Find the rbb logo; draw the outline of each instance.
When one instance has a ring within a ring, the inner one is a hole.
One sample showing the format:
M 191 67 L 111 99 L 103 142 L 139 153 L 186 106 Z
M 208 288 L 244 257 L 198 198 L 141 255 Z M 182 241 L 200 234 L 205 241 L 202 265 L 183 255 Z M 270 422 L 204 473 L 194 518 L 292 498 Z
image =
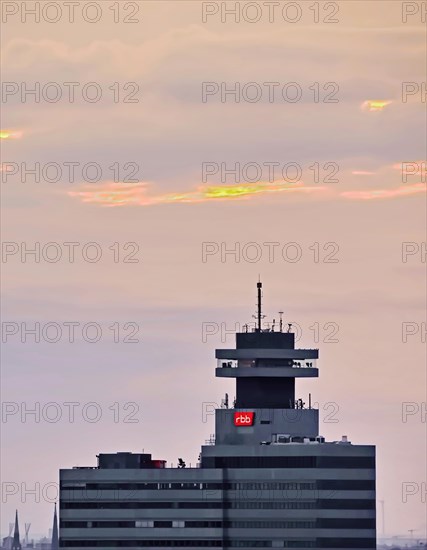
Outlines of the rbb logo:
M 234 415 L 234 425 L 237 426 L 252 426 L 254 422 L 254 413 L 252 412 L 235 412 Z

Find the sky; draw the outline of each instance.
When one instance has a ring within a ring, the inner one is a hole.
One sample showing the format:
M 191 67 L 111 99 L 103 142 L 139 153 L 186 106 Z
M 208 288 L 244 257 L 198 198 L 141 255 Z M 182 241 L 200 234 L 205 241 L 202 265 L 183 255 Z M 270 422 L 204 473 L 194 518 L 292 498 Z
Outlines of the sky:
M 2 2 L 1 172 L 2 212 L 2 533 L 4 537 L 17 508 L 34 533 L 45 533 L 51 525 L 60 468 L 95 465 L 99 452 L 143 451 L 175 465 L 179 456 L 194 464 L 202 446 L 214 431 L 212 409 L 228 392 L 233 395 L 233 383 L 214 378 L 214 348 L 234 346 L 232 331 L 254 320 L 257 277 L 263 278 L 266 323 L 284 311 L 284 322 L 292 322 L 300 347 L 319 347 L 319 379 L 298 382 L 298 394 L 319 404 L 321 434 L 333 441 L 346 434 L 353 443 L 377 445 L 377 496 L 385 505 L 385 527 L 379 512 L 378 534 L 426 536 L 426 18 L 421 2 L 378 1 L 298 2 L 205 2 L 199 1 L 75 2 L 73 14 L 63 2 Z

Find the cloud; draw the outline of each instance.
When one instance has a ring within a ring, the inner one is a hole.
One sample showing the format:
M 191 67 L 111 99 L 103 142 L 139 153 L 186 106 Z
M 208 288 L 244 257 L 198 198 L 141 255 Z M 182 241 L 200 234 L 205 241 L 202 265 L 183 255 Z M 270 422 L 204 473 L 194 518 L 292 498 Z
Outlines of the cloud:
M 22 137 L 23 133 L 22 131 L 1 130 L 0 130 L 0 139 L 18 139 Z
M 392 103 L 392 101 L 390 100 L 367 100 L 361 105 L 362 110 L 372 112 L 376 112 L 383 111 L 385 107 L 386 107 Z
M 402 186 L 392 189 L 375 189 L 355 191 L 349 191 L 341 193 L 341 196 L 347 199 L 360 200 L 366 200 L 385 199 L 409 196 L 421 193 L 425 193 L 427 189 L 426 183 L 416 183 L 408 186 Z
M 365 176 L 374 175 L 375 173 L 376 172 L 369 171 L 355 170 L 357 171 L 352 171 L 352 175 L 356 175 Z
M 305 186 L 301 182 L 297 184 L 281 183 L 262 183 L 238 185 L 214 185 L 200 186 L 195 190 L 155 195 L 150 195 L 148 184 L 129 185 L 112 182 L 106 182 L 98 185 L 83 184 L 78 191 L 67 191 L 68 196 L 79 198 L 82 202 L 95 204 L 106 207 L 131 206 L 147 206 L 176 203 L 199 203 L 214 200 L 230 200 L 247 199 L 254 196 L 283 192 L 287 193 L 322 194 L 328 191 L 328 198 L 340 198 L 356 200 L 388 199 L 414 195 L 426 192 L 426 183 L 420 183 L 388 189 L 376 189 L 354 190 L 337 193 L 330 187 L 322 186 Z
M 145 180 L 161 180 L 174 192 L 186 181 L 197 181 L 194 176 L 201 164 L 214 154 L 218 162 L 246 160 L 261 162 L 266 159 L 313 163 L 322 159 L 338 162 L 343 158 L 364 156 L 367 152 L 379 162 L 390 163 L 397 158 L 423 155 L 419 148 L 425 128 L 420 115 L 421 103 L 402 104 L 398 99 L 403 76 L 409 80 L 422 78 L 423 40 L 422 29 L 350 30 L 340 26 L 326 29 L 311 27 L 287 28 L 286 34 L 276 27 L 257 28 L 249 27 L 233 33 L 234 27 L 220 25 L 214 30 L 202 25 L 188 25 L 182 28 L 155 33 L 134 42 L 123 39 L 78 41 L 72 45 L 65 40 L 12 38 L 4 44 L 5 81 L 28 82 L 28 89 L 36 82 L 77 82 L 75 103 L 67 103 L 68 92 L 62 86 L 64 99 L 54 104 L 43 102 L 35 105 L 31 98 L 23 105 L 20 92 L 10 98 L 8 125 L 34 129 L 48 126 L 50 130 L 39 139 L 26 140 L 23 156 L 61 162 L 66 154 L 87 161 L 112 158 L 118 162 L 139 161 L 144 164 Z M 235 104 L 231 95 L 222 104 L 220 92 L 202 104 L 202 82 L 226 83 L 230 88 L 235 83 L 257 82 L 262 91 L 262 99 L 255 104 L 243 100 Z M 119 82 L 122 97 L 124 83 L 134 81 L 140 86 L 139 104 L 113 103 L 112 83 Z M 83 84 L 95 80 L 102 88 L 102 99 L 96 105 L 82 100 Z M 365 113 L 359 108 L 367 97 L 393 103 L 382 108 L 384 116 L 368 116 L 373 105 Z M 285 103 L 281 91 L 285 83 L 297 82 L 303 92 L 298 103 Z M 279 82 L 275 94 L 276 103 L 270 103 L 266 82 Z M 338 103 L 325 102 L 334 89 L 326 83 L 339 84 Z M 316 81 L 320 89 L 312 89 Z M 327 69 L 321 61 L 327 59 Z
M 245 198 L 255 195 L 280 192 L 312 193 L 325 191 L 326 188 L 321 186 L 309 187 L 300 184 L 278 183 L 264 183 L 237 185 L 214 185 L 200 186 L 194 191 L 186 191 L 179 193 L 171 193 L 159 195 L 148 195 L 148 184 L 127 185 L 111 182 L 107 182 L 99 185 L 82 185 L 80 191 L 68 191 L 68 196 L 80 198 L 82 202 L 93 203 L 108 207 L 137 205 L 144 206 L 173 203 L 197 203 L 212 200 L 233 200 Z

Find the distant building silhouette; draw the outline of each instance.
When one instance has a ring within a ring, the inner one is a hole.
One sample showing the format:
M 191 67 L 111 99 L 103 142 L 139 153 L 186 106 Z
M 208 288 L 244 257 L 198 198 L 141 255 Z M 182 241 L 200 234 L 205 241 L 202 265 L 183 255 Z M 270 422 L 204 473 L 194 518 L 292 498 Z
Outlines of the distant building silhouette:
M 22 550 L 22 547 L 20 541 L 19 527 L 18 516 L 18 512 L 16 509 L 14 533 L 12 545 L 11 550 Z
M 52 537 L 51 550 L 59 550 L 59 543 L 58 524 L 57 513 L 56 502 L 55 504 L 54 513 L 53 526 L 52 533 Z

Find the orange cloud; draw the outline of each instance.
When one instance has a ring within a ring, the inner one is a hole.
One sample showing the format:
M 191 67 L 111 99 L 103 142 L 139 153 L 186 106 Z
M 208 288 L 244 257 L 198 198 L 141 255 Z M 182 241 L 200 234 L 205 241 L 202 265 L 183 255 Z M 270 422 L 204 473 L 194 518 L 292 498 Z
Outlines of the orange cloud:
M 277 183 L 263 183 L 236 185 L 215 185 L 201 186 L 197 190 L 183 192 L 149 196 L 147 184 L 129 185 L 111 182 L 99 185 L 83 185 L 80 190 L 67 192 L 69 196 L 80 198 L 84 202 L 98 204 L 109 207 L 134 205 L 145 206 L 169 203 L 190 203 L 205 202 L 211 200 L 235 200 L 249 197 L 254 195 L 278 192 L 292 192 L 307 193 L 325 191 L 326 187 L 306 187 L 301 184 Z
M 384 110 L 384 108 L 392 103 L 392 101 L 390 100 L 368 100 L 364 102 L 363 102 L 361 107 L 363 111 L 376 112 Z
M 352 175 L 358 175 L 362 176 L 369 175 L 374 175 L 375 173 L 376 172 L 366 171 L 351 171 Z
M 0 139 L 18 139 L 22 137 L 22 131 L 16 131 L 4 130 L 0 130 Z
M 394 189 L 378 189 L 354 191 L 350 191 L 341 193 L 341 196 L 347 199 L 360 200 L 365 200 L 386 199 L 413 195 L 419 193 L 425 193 L 427 190 L 427 185 L 424 183 L 418 183 L 406 186 L 402 186 Z
M 170 193 L 155 195 L 149 193 L 149 187 L 148 183 L 130 184 L 124 184 L 112 182 L 107 182 L 100 184 L 82 184 L 78 190 L 67 192 L 68 196 L 77 198 L 86 203 L 95 204 L 104 207 L 137 206 L 147 206 L 176 203 L 198 203 L 216 200 L 240 200 L 249 199 L 254 196 L 281 192 L 290 193 L 309 194 L 330 191 L 329 196 L 353 200 L 367 200 L 395 198 L 414 195 L 426 192 L 427 188 L 426 184 L 421 182 L 396 188 L 370 189 L 350 191 L 335 193 L 328 187 L 316 186 L 305 186 L 300 181 L 296 184 L 284 183 L 251 183 L 239 185 L 212 185 L 200 186 L 196 189 L 179 193 Z

